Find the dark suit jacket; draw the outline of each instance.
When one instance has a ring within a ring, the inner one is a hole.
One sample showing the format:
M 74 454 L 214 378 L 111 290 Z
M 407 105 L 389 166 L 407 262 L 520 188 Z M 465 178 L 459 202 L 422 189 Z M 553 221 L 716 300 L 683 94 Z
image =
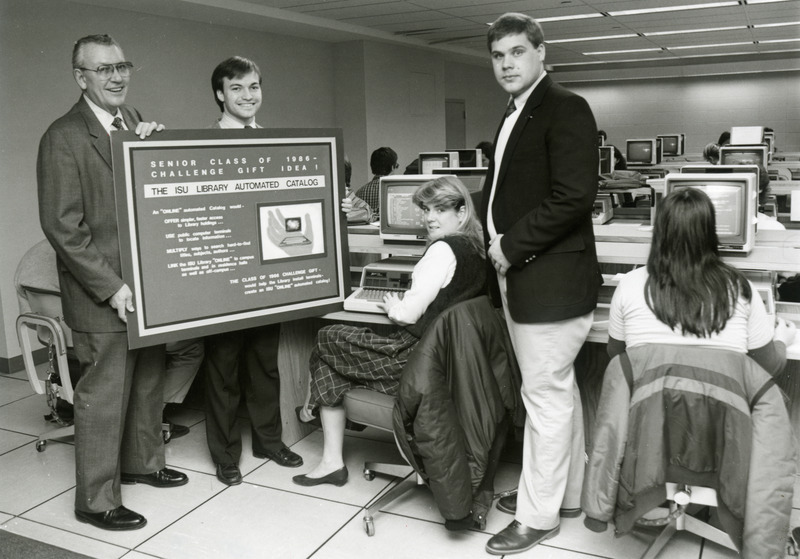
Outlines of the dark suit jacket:
M 119 332 L 127 329 L 107 300 L 124 285 L 121 272 L 110 142 L 109 136 L 82 96 L 67 114 L 58 119 L 48 128 L 40 142 L 37 164 L 37 176 L 41 227 L 56 251 L 64 314 L 67 325 L 76 330 L 86 332 Z M 123 106 L 121 110 L 127 127 L 132 130 L 142 118 L 135 109 Z
M 598 158 L 596 124 L 590 108 L 584 99 L 556 84 L 546 75 L 536 87 L 523 108 L 511 133 L 501 162 L 492 161 L 487 172 L 487 182 L 490 186 L 496 164 L 500 165 L 493 207 L 493 218 L 498 234 L 504 234 L 501 243 L 503 253 L 512 265 L 507 274 L 508 305 L 513 319 L 521 323 L 553 322 L 583 315 L 595 309 L 601 278 L 597 261 L 591 216 L 598 185 Z M 481 216 L 485 229 L 490 188 L 484 188 Z M 499 295 L 495 273 L 490 273 L 490 288 L 495 299 Z

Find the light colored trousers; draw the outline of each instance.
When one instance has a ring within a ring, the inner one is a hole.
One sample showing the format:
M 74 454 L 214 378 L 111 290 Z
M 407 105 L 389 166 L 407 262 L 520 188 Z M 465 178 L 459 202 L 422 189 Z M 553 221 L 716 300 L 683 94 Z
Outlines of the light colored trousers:
M 518 490 L 516 520 L 526 526 L 542 530 L 551 529 L 559 524 L 559 508 L 579 508 L 585 465 L 585 446 L 581 399 L 575 378 L 574 361 L 587 337 L 593 318 L 593 311 L 580 317 L 549 323 L 522 324 L 514 322 L 508 310 L 505 276 L 498 276 L 504 310 L 512 342 L 522 375 L 521 393 L 527 414 L 524 430 L 523 459 Z

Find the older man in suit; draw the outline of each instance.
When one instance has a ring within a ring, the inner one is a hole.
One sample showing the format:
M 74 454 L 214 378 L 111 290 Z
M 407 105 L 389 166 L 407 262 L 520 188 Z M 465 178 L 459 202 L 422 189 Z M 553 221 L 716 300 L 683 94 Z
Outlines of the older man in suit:
M 120 484 L 144 483 L 157 487 L 173 487 L 188 483 L 187 475 L 165 467 L 161 423 L 164 365 L 164 346 L 135 350 L 128 349 L 126 330 L 127 313 L 133 312 L 132 293 L 121 275 L 109 133 L 114 130 L 134 129 L 142 139 L 164 125 L 143 122 L 137 110 L 124 105 L 132 64 L 126 61 L 119 45 L 109 35 L 93 35 L 78 40 L 72 52 L 73 76 L 83 93 L 77 103 L 50 126 L 40 141 L 37 165 L 40 218 L 43 231 L 56 252 L 64 315 L 72 331 L 76 354 L 82 372 L 74 393 L 75 417 L 76 492 L 75 513 L 79 520 L 107 530 L 128 530 L 143 527 L 147 519 L 122 505 Z
M 494 156 L 487 173 L 489 188 L 484 189 L 482 216 L 487 244 L 488 261 L 494 268 L 492 292 L 502 302 L 522 376 L 522 396 L 528 413 L 524 431 L 523 462 L 513 523 L 488 541 L 487 552 L 498 555 L 522 552 L 559 533 L 559 515 L 580 515 L 579 499 L 583 460 L 583 428 L 574 418 L 580 407 L 572 364 L 589 331 L 601 281 L 590 215 L 597 190 L 597 128 L 587 101 L 555 84 L 544 70 L 545 47 L 542 29 L 534 19 L 522 14 L 505 14 L 491 25 L 487 38 L 496 80 L 510 96 L 509 105 L 495 139 Z M 570 506 L 564 501 L 571 468 L 575 502 Z

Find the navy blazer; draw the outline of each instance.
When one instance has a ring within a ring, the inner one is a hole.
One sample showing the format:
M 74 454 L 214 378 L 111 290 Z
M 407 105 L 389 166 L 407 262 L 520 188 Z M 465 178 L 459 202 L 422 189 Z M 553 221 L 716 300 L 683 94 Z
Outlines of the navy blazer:
M 598 186 L 597 128 L 589 105 L 583 98 L 556 84 L 547 74 L 536 87 L 525 104 L 511 133 L 500 165 L 493 206 L 493 218 L 497 233 L 504 235 L 501 242 L 503 253 L 512 265 L 506 275 L 508 304 L 512 318 L 519 323 L 553 322 L 586 314 L 596 308 L 597 296 L 602 279 L 597 260 L 591 217 Z M 489 238 L 486 230 L 488 203 L 496 161 L 492 161 L 487 172 L 487 183 L 481 205 L 481 215 L 487 247 Z M 499 305 L 496 272 L 489 273 L 491 293 Z
M 119 318 L 116 310 L 109 305 L 108 299 L 124 285 L 121 270 L 110 137 L 82 96 L 69 112 L 51 124 L 40 141 L 37 163 L 37 174 L 40 220 L 43 231 L 57 253 L 59 279 L 65 320 L 72 329 L 84 332 L 118 332 L 126 330 L 126 325 Z M 121 110 L 127 127 L 132 131 L 141 120 L 140 113 L 124 105 Z

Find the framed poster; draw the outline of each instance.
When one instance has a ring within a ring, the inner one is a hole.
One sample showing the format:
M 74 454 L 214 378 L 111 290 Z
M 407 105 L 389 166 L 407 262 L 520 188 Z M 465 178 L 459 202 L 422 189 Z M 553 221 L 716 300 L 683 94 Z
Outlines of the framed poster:
M 111 139 L 123 277 L 133 292 L 135 311 L 128 316 L 129 346 L 134 348 L 318 315 L 341 309 L 350 286 L 346 223 L 341 218 L 340 201 L 344 196 L 342 135 L 339 129 L 256 129 L 228 130 L 207 129 L 157 132 L 144 141 L 129 131 L 114 132 Z

